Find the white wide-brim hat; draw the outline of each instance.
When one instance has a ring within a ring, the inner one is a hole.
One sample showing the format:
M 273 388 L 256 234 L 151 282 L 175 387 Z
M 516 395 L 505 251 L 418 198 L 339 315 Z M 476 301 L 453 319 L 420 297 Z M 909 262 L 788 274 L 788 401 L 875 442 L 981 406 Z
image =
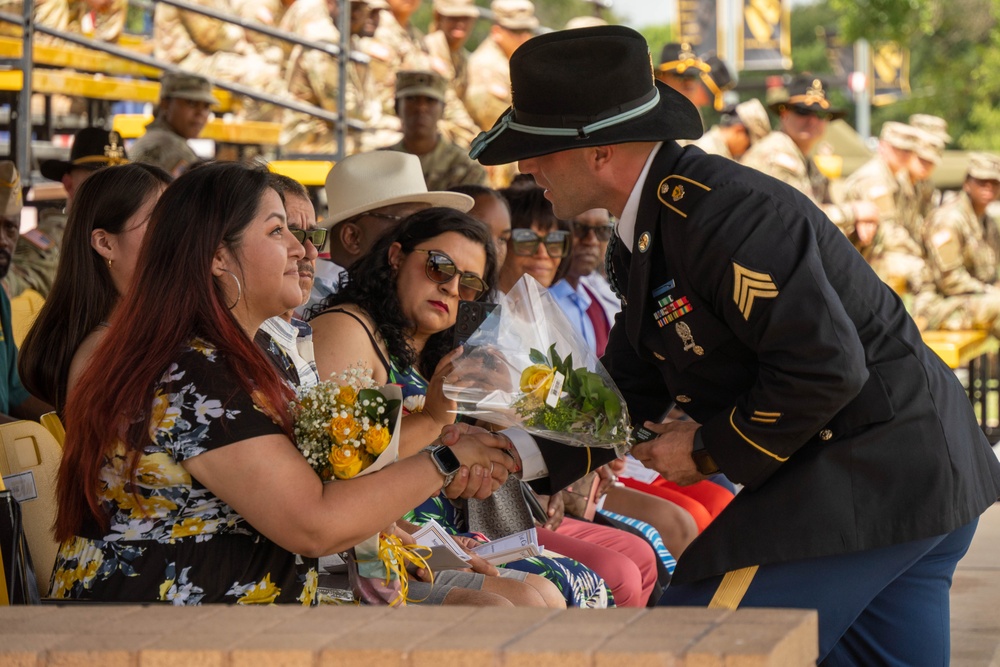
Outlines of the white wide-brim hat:
M 426 203 L 432 206 L 448 207 L 467 213 L 474 205 L 474 199 L 464 194 L 440 191 L 428 191 L 418 157 L 411 154 L 387 150 L 356 154 L 345 158 L 335 165 L 328 174 L 325 187 L 327 195 L 329 213 L 323 224 L 328 228 L 362 213 L 391 205 L 409 203 Z

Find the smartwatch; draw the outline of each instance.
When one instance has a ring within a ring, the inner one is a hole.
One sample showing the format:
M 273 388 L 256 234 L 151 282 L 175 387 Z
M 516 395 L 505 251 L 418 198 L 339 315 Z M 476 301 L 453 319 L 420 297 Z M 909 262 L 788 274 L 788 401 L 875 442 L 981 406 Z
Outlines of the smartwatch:
M 705 447 L 700 428 L 695 434 L 692 455 L 691 455 L 696 465 L 697 470 L 703 475 L 708 476 L 719 472 L 719 467 Z
M 432 461 L 440 472 L 444 477 L 442 488 L 447 487 L 453 480 L 461 468 L 461 464 L 457 457 L 449 447 L 438 445 L 433 445 L 425 449 L 430 455 Z

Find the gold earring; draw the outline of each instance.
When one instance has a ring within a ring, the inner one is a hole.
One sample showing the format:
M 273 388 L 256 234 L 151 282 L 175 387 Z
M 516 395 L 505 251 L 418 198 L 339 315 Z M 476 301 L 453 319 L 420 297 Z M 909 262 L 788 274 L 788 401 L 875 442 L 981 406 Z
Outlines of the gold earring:
M 108 261 L 108 267 L 111 268 L 112 266 L 113 260 L 109 258 Z

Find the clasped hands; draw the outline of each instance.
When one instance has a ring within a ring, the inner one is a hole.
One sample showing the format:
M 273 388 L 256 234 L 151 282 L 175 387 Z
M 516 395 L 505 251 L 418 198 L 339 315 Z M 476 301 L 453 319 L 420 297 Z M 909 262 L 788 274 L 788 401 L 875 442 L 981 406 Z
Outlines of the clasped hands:
M 453 481 L 444 489 L 446 497 L 451 499 L 460 498 L 470 498 L 485 499 L 506 482 L 508 475 L 521 470 L 520 456 L 507 437 L 476 426 L 462 423 L 448 425 L 444 427 L 438 440 L 439 444 L 454 448 L 456 454 L 463 465 Z

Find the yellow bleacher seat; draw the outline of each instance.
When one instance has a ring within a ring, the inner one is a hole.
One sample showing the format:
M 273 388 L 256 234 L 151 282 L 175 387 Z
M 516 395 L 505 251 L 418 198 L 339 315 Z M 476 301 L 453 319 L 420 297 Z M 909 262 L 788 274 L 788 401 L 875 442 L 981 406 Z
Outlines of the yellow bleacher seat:
M 40 424 L 32 421 L 18 421 L 0 424 L 0 472 L 5 478 L 7 489 L 16 490 L 22 514 L 23 525 L 36 575 L 40 594 L 44 596 L 48 594 L 49 581 L 58 549 L 52 530 L 56 509 L 56 482 L 62 454 L 61 448 L 51 433 Z
M 281 127 L 279 123 L 259 121 L 227 121 L 220 118 L 214 118 L 207 123 L 199 138 L 213 140 L 221 143 L 275 146 L 279 144 Z M 139 138 L 145 133 L 145 127 L 153 120 L 152 116 L 137 114 L 116 114 L 113 118 L 112 129 L 116 131 L 125 139 Z
M 61 67 L 84 71 L 97 72 L 113 75 L 137 76 L 158 79 L 162 71 L 157 68 L 130 61 L 102 52 L 71 45 L 62 45 L 42 44 L 36 42 L 33 47 L 33 60 L 35 64 L 51 67 Z M 0 37 L 0 57 L 14 59 L 20 58 L 22 53 L 22 44 L 20 38 L 10 37 Z
M 58 444 L 63 447 L 65 443 L 65 430 L 60 418 L 56 412 L 49 412 L 41 416 L 39 420 L 42 426 L 52 434 Z
M 997 351 L 1000 343 L 985 331 L 977 330 L 965 331 L 926 331 L 921 335 L 924 341 L 950 368 L 955 369 L 968 365 L 971 361 L 987 353 Z
M 16 347 L 20 347 L 27 333 L 44 304 L 44 297 L 35 290 L 28 288 L 16 297 L 10 299 L 12 320 L 11 322 L 13 335 Z
M 325 185 L 326 178 L 335 163 L 331 161 L 312 160 L 276 160 L 269 163 L 269 169 L 274 172 L 295 179 L 303 185 L 309 187 L 321 187 Z

